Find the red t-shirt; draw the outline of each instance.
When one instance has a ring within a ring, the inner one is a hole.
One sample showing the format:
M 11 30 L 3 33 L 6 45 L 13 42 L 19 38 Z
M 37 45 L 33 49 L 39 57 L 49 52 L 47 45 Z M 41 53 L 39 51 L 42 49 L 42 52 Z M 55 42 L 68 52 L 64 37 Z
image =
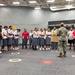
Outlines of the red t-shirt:
M 73 32 L 73 36 L 75 36 L 75 29 Z
M 27 31 L 22 33 L 22 37 L 25 39 L 28 39 L 29 35 L 29 33 Z

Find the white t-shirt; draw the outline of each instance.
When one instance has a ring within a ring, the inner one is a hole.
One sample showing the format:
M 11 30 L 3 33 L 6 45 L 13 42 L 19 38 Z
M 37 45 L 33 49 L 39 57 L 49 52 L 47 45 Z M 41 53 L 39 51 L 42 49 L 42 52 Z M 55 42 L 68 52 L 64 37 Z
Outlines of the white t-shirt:
M 39 36 L 39 31 L 35 32 L 37 31 L 33 31 L 33 38 L 38 38 Z
M 13 31 L 14 30 L 8 29 L 8 34 L 14 34 Z M 8 37 L 13 37 L 13 35 L 8 35 Z
M 33 32 L 30 32 L 29 34 L 30 38 L 33 34 Z
M 20 35 L 20 32 L 17 32 L 17 29 L 14 33 L 14 37 L 15 39 L 19 38 L 19 36 L 15 36 L 16 35 Z
M 6 38 L 8 37 L 3 35 L 8 35 L 7 30 L 3 29 L 2 30 L 3 39 L 8 39 Z
M 69 31 L 68 34 L 68 38 L 69 40 L 73 40 L 73 33 L 72 35 L 73 31 Z
M 46 35 L 51 35 L 53 33 L 46 31 Z M 47 36 L 50 38 L 51 38 L 51 36 Z
M 44 30 L 43 32 L 39 31 L 39 35 L 40 38 L 44 38 L 44 36 L 40 36 L 41 35 L 45 35 Z
M 44 38 L 45 40 L 46 38 L 46 31 L 44 31 L 44 35 L 45 33 Z

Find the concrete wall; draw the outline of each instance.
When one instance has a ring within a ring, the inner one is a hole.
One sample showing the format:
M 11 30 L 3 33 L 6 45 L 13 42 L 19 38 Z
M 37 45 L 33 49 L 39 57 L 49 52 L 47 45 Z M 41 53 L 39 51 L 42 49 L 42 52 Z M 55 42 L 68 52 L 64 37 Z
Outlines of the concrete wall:
M 27 28 L 29 30 L 35 27 L 37 27 L 42 28 L 40 27 L 45 28 L 46 26 L 46 29 L 48 25 L 48 21 L 64 20 L 70 20 L 75 19 L 75 10 L 66 11 L 52 12 L 51 11 L 47 9 L 35 10 L 33 8 L 23 7 L 0 7 L 0 23 L 4 26 L 5 25 L 9 25 L 7 26 L 12 25 L 16 25 L 18 29 L 19 28 L 23 30 L 25 28 Z

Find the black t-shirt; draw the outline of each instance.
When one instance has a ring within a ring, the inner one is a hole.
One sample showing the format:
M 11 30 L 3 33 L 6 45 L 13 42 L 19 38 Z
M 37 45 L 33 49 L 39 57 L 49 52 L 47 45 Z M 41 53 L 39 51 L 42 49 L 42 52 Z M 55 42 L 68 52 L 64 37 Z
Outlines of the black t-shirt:
M 0 39 L 2 39 L 2 34 L 1 36 L 2 29 L 0 29 Z

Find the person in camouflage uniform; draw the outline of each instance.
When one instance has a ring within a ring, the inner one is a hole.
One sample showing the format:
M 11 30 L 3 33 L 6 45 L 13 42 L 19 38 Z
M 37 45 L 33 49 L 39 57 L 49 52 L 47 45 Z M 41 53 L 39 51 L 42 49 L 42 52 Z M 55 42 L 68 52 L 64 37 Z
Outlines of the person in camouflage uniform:
M 66 51 L 67 39 L 66 38 L 67 34 L 67 30 L 64 26 L 64 23 L 61 23 L 61 25 L 59 29 L 58 30 L 58 34 L 57 32 L 58 38 L 58 45 L 59 53 L 58 57 L 66 57 Z

